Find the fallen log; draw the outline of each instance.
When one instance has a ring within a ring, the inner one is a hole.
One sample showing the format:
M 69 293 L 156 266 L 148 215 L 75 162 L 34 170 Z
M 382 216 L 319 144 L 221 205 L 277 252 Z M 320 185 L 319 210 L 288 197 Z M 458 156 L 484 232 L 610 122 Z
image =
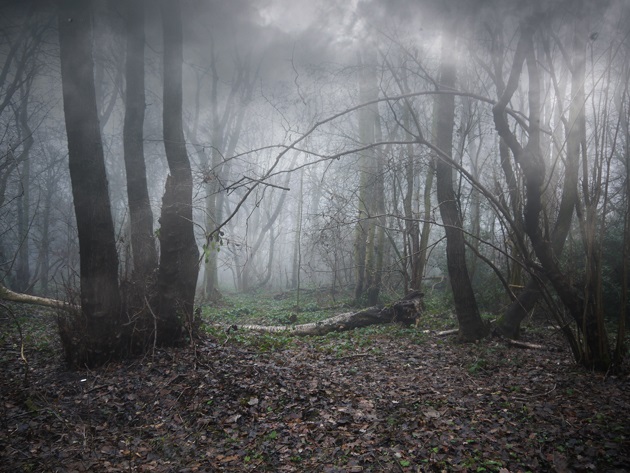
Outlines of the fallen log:
M 11 302 L 26 303 L 69 311 L 79 308 L 76 306 L 64 301 L 25 294 L 12 291 L 4 286 L 0 284 L 0 299 L 6 300 Z
M 517 340 L 509 339 L 507 341 L 509 345 L 520 348 L 531 349 L 543 349 L 546 348 L 542 345 L 526 342 Z
M 456 334 L 459 332 L 459 329 L 447 329 L 449 330 L 440 331 L 435 333 L 436 336 L 439 337 L 443 337 Z
M 271 326 L 259 325 L 240 325 L 236 324 L 228 326 L 220 324 L 214 324 L 228 329 L 228 331 L 241 329 L 269 333 L 285 333 L 300 336 L 314 336 L 324 335 L 328 333 L 346 331 L 377 324 L 400 323 L 407 326 L 416 323 L 421 315 L 423 308 L 422 300 L 423 294 L 418 291 L 414 291 L 401 300 L 384 308 L 372 307 L 356 312 L 343 313 L 318 322 L 304 324 Z

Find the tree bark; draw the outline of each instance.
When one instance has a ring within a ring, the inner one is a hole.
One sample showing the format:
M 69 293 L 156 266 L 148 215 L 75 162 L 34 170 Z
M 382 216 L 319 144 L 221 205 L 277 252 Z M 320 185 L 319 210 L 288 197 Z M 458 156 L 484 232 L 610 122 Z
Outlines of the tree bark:
M 34 143 L 32 132 L 28 122 L 29 118 L 28 110 L 30 90 L 33 80 L 27 80 L 24 86 L 20 87 L 21 95 L 21 104 L 15 112 L 19 132 L 19 136 L 22 147 L 18 161 L 22 163 L 21 182 L 21 191 L 17 198 L 18 214 L 18 226 L 19 246 L 17 260 L 15 287 L 18 292 L 29 292 L 31 284 L 29 237 L 31 222 L 30 214 L 31 160 L 30 151 Z
M 182 124 L 182 79 L 183 47 L 180 3 L 167 0 L 162 0 L 161 7 L 163 28 L 164 58 L 163 115 L 163 133 L 167 160 L 171 174 L 167 179 L 162 204 L 162 212 L 160 220 L 160 265 L 158 275 L 158 343 L 168 345 L 183 342 L 185 323 L 192 328 L 195 291 L 198 273 L 198 259 L 199 255 L 193 229 L 192 200 L 193 185 L 191 168 L 187 153 Z
M 453 294 L 455 308 L 459 324 L 459 337 L 466 341 L 473 341 L 484 337 L 489 330 L 481 318 L 467 268 L 465 250 L 465 242 L 460 211 L 458 207 L 458 200 L 453 188 L 452 167 L 446 162 L 437 156 L 436 161 L 436 174 L 437 194 L 441 218 L 445 228 L 447 252 L 447 262 L 448 272 Z M 453 136 L 453 127 L 455 116 L 455 100 L 453 94 L 439 94 L 435 100 L 436 134 L 436 145 L 444 154 L 450 158 L 452 154 Z M 456 66 L 454 61 L 449 59 L 453 52 L 446 48 L 446 38 L 444 41 L 441 58 L 439 84 L 441 88 L 453 89 L 456 81 Z
M 99 128 L 93 73 L 91 3 L 80 0 L 61 0 L 59 4 L 58 20 L 64 112 L 68 142 L 70 173 L 79 240 L 80 261 L 81 307 L 85 325 L 84 329 L 85 341 L 84 346 L 66 352 L 74 365 L 98 365 L 118 356 L 121 350 L 119 333 L 120 313 L 121 308 L 118 284 L 118 258 L 116 250 L 114 227 L 111 213 L 103 149 Z
M 565 170 L 560 204 L 555 224 L 552 232 L 551 241 L 553 251 L 558 257 L 562 253 L 571 225 L 572 219 L 578 200 L 578 181 L 581 143 L 585 140 L 584 110 L 585 104 L 585 57 L 586 47 L 583 37 L 586 26 L 584 19 L 579 19 L 575 27 L 572 48 L 574 55 L 574 60 L 571 66 L 571 102 L 569 110 L 569 120 L 565 123 L 566 149 Z M 540 298 L 539 281 L 535 278 L 530 278 L 524 289 L 514 301 L 508 307 L 503 315 L 498 321 L 497 328 L 502 334 L 511 338 L 517 338 L 520 330 L 520 325 L 525 318 L 533 309 Z M 509 159 L 509 150 L 502 139 L 502 147 L 501 151 L 503 167 L 509 186 L 515 212 L 521 208 L 521 203 L 516 190 L 516 181 Z
M 373 205 L 375 214 L 372 250 L 373 254 L 373 264 L 367 265 L 371 272 L 367 289 L 367 301 L 368 305 L 376 305 L 378 302 L 382 284 L 385 246 L 385 229 L 386 225 L 385 210 L 384 162 L 385 158 L 380 150 L 375 150 L 376 156 L 374 183 L 372 190 L 373 194 Z M 378 112 L 373 116 L 375 140 L 378 142 L 382 142 L 382 136 L 380 118 Z
M 364 296 L 368 296 L 368 292 L 373 283 L 375 263 L 376 200 L 377 196 L 375 190 L 378 186 L 378 178 L 375 151 L 372 147 L 361 152 L 360 159 L 360 165 L 359 200 L 358 204 L 359 214 L 356 228 L 354 252 L 355 262 L 355 303 L 359 303 Z M 359 83 L 359 96 L 362 103 L 373 101 L 378 95 L 378 91 L 376 79 L 376 56 L 369 51 L 359 61 L 360 70 Z M 369 145 L 375 141 L 376 118 L 378 114 L 378 105 L 374 104 L 359 110 L 359 140 L 362 145 Z
M 126 103 L 123 134 L 124 157 L 126 173 L 133 263 L 133 279 L 144 286 L 141 290 L 145 292 L 158 265 L 158 258 L 153 231 L 153 217 L 149 197 L 144 156 L 143 129 L 145 109 L 144 58 L 144 11 L 145 5 L 144 0 L 130 0 L 127 5 L 127 34 L 126 81 Z
M 524 213 L 524 227 L 546 277 L 554 288 L 560 299 L 584 336 L 585 346 L 578 361 L 589 368 L 600 370 L 609 370 L 611 359 L 605 329 L 601 321 L 601 314 L 597 314 L 593 300 L 586 300 L 561 271 L 553 245 L 549 238 L 544 236 L 540 218 L 542 211 L 542 191 L 545 180 L 545 164 L 540 152 L 540 115 L 541 93 L 539 85 L 539 74 L 533 46 L 533 30 L 531 25 L 524 25 L 516 51 L 508 85 L 503 95 L 493 109 L 494 120 L 498 132 L 512 150 L 515 160 L 523 172 L 526 190 L 526 203 Z M 529 137 L 527 143 L 523 148 L 511 130 L 505 112 L 508 102 L 516 90 L 522 71 L 522 65 L 527 62 L 529 90 L 528 97 L 530 114 L 529 119 L 530 124 Z M 587 287 L 587 299 L 591 299 L 597 295 L 588 293 Z
M 302 226 L 304 199 L 303 189 L 304 185 L 304 171 L 303 168 L 300 172 L 300 187 L 298 197 L 295 228 L 295 237 L 293 249 L 291 280 L 290 289 L 297 289 L 298 299 L 297 305 L 299 306 L 299 297 L 301 286 L 300 282 L 301 258 Z

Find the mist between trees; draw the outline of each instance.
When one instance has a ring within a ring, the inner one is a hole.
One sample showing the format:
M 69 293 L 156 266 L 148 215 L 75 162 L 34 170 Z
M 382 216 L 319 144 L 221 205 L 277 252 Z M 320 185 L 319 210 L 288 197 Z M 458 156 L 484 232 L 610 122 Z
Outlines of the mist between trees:
M 96 364 L 157 344 L 181 344 L 195 329 L 194 304 L 212 304 L 226 291 L 295 291 L 321 286 L 335 294 L 351 294 L 358 307 L 397 300 L 414 289 L 453 307 L 463 341 L 474 341 L 489 334 L 481 312 L 497 314 L 493 330 L 517 339 L 521 322 L 534 311 L 543 311 L 560 327 L 578 363 L 600 370 L 618 369 L 625 354 L 624 339 L 628 308 L 629 196 L 629 127 L 630 9 L 625 1 L 475 1 L 271 3 L 244 2 L 94 2 L 62 0 L 58 8 L 35 2 L 4 2 L 1 29 L 5 40 L 0 48 L 0 278 L 13 291 L 69 301 L 79 308 L 60 323 L 67 356 L 74 365 Z

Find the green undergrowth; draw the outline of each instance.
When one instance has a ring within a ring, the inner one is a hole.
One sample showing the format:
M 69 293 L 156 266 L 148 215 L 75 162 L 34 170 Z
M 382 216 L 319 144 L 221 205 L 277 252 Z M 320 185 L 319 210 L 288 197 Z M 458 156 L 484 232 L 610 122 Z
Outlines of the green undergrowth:
M 202 306 L 202 313 L 204 318 L 206 331 L 221 343 L 234 343 L 256 348 L 261 351 L 274 351 L 291 348 L 298 343 L 308 343 L 325 353 L 335 357 L 343 357 L 358 353 L 379 354 L 379 340 L 383 338 L 402 338 L 417 344 L 423 344 L 433 332 L 451 329 L 457 326 L 455 318 L 451 311 L 445 310 L 434 312 L 427 310 L 422 314 L 418 326 L 404 327 L 399 324 L 389 324 L 375 325 L 344 332 L 334 332 L 323 336 L 311 337 L 298 337 L 288 332 L 278 332 L 264 333 L 238 329 L 226 329 L 232 325 L 262 325 L 269 326 L 301 324 L 320 321 L 338 314 L 361 310 L 350 307 L 349 298 L 345 303 L 304 297 L 299 308 L 295 304 L 295 298 L 280 298 L 271 294 L 257 293 L 255 294 L 225 294 L 220 304 Z
M 221 302 L 217 304 L 202 305 L 202 312 L 206 321 L 210 323 L 233 324 L 286 325 L 293 323 L 301 324 L 320 321 L 337 314 L 350 311 L 349 302 L 344 300 L 338 301 L 333 301 L 328 298 L 303 297 L 298 307 L 295 297 L 281 297 L 277 294 L 256 292 L 247 294 L 243 293 L 225 293 Z
M 24 352 L 25 357 L 29 352 L 35 351 L 45 354 L 54 354 L 58 347 L 58 335 L 56 329 L 56 315 L 52 310 L 37 308 L 34 311 L 32 306 L 16 304 L 4 304 L 0 310 L 0 345 L 11 347 L 17 352 Z

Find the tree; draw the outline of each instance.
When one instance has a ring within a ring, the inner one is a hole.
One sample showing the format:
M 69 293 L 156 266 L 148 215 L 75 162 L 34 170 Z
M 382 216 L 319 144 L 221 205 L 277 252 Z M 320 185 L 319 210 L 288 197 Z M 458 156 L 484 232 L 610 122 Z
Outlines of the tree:
M 61 334 L 68 361 L 75 366 L 94 366 L 147 346 L 149 341 L 163 345 L 179 344 L 185 339 L 185 326 L 192 333 L 193 307 L 198 266 L 198 252 L 193 231 L 192 210 L 192 175 L 183 137 L 182 116 L 182 37 L 178 3 L 163 2 L 161 6 L 164 30 L 164 97 L 163 120 L 165 149 L 171 175 L 167 178 L 160 222 L 160 263 L 156 284 L 152 285 L 150 274 L 154 261 L 149 242 L 152 227 L 146 192 L 146 178 L 143 160 L 141 127 L 144 104 L 142 67 L 128 63 L 128 107 L 125 130 L 125 150 L 130 187 L 137 184 L 145 189 L 130 189 L 130 204 L 136 211 L 134 221 L 140 229 L 134 241 L 135 275 L 148 277 L 142 292 L 148 305 L 136 312 L 138 300 L 124 301 L 118 286 L 118 262 L 96 103 L 91 45 L 92 41 L 92 4 L 74 0 L 62 0 L 59 9 L 59 30 L 64 108 L 68 141 L 70 170 L 80 248 L 81 316 L 61 319 Z M 130 56 L 134 61 L 142 62 L 140 35 L 129 39 Z M 131 6 L 129 22 L 140 27 L 142 2 Z M 155 289 L 156 298 L 150 297 Z
M 159 236 L 160 244 L 160 264 L 157 283 L 159 314 L 158 337 L 160 343 L 176 343 L 182 341 L 183 334 L 182 316 L 192 330 L 195 290 L 198 274 L 198 261 L 199 255 L 193 229 L 192 202 L 193 180 L 184 137 L 182 119 L 182 76 L 183 48 L 181 14 L 178 2 L 162 0 L 160 4 L 162 16 L 164 52 L 163 115 L 163 131 L 165 150 L 170 172 L 163 197 Z
M 0 277 L 15 289 L 21 291 L 32 290 L 34 279 L 31 264 L 31 251 L 32 237 L 29 233 L 33 223 L 31 190 L 33 178 L 31 150 L 34 144 L 33 131 L 30 122 L 34 113 L 33 92 L 35 79 L 42 70 L 41 52 L 51 21 L 50 16 L 38 13 L 34 2 L 22 4 L 7 5 L 5 14 L 0 22 L 0 31 L 3 37 L 3 44 L 0 53 L 3 62 L 0 68 L 0 122 L 3 129 L 0 139 L 3 150 L 0 154 L 0 207 L 4 224 L 0 230 L 4 241 L 0 241 Z M 16 235 L 12 239 L 6 237 L 12 234 Z
M 471 341 L 483 338 L 488 330 L 481 318 L 467 268 L 462 219 L 458 205 L 459 201 L 453 189 L 453 177 L 451 164 L 442 158 L 451 158 L 453 143 L 453 129 L 455 118 L 455 95 L 448 93 L 436 95 L 435 102 L 435 146 L 441 151 L 436 158 L 436 187 L 440 213 L 445 230 L 448 273 L 453 293 L 455 309 L 459 324 L 459 335 L 461 339 Z M 456 79 L 456 65 L 445 38 L 443 42 L 438 83 L 441 90 L 454 91 Z
M 382 246 L 384 242 L 383 207 L 384 190 L 383 185 L 382 163 L 377 157 L 375 148 L 370 147 L 360 152 L 359 163 L 360 168 L 359 172 L 360 178 L 359 186 L 358 205 L 359 214 L 356 226 L 354 255 L 355 259 L 355 301 L 359 302 L 364 295 L 369 305 L 376 304 L 380 288 L 380 272 L 382 268 Z M 374 102 L 370 106 L 363 107 L 359 112 L 359 141 L 361 145 L 368 146 L 375 142 L 380 126 L 378 104 L 373 101 L 378 98 L 378 90 L 376 72 L 376 55 L 374 51 L 368 51 L 360 59 L 359 95 L 361 103 Z M 377 231 L 377 220 L 380 225 Z
M 123 134 L 124 156 L 127 181 L 127 189 L 133 261 L 133 280 L 148 289 L 158 265 L 158 257 L 153 232 L 153 216 L 149 199 L 144 156 L 143 133 L 145 106 L 144 62 L 144 14 L 145 4 L 143 0 L 132 0 L 127 3 L 127 39 L 126 76 L 126 102 Z
M 99 365 L 121 354 L 120 328 L 121 318 L 121 302 L 118 286 L 118 262 L 103 151 L 100 132 L 93 75 L 91 2 L 79 0 L 61 0 L 59 4 L 58 21 L 64 112 L 68 140 L 69 164 L 80 249 L 80 298 L 84 327 L 75 327 L 61 332 L 66 336 L 66 352 L 72 364 Z M 74 331 L 82 329 L 82 341 L 76 341 Z
M 524 228 L 542 268 L 545 278 L 549 281 L 584 338 L 584 345 L 578 356 L 581 363 L 588 367 L 600 370 L 610 369 L 611 355 L 603 319 L 601 294 L 598 294 L 596 281 L 599 276 L 596 257 L 592 252 L 585 270 L 589 279 L 582 294 L 572 283 L 570 279 L 562 271 L 552 237 L 547 234 L 545 223 L 542 218 L 543 206 L 542 198 L 546 172 L 545 162 L 541 152 L 540 112 L 541 106 L 540 74 L 534 47 L 535 18 L 529 18 L 523 23 L 508 82 L 503 95 L 493 109 L 494 120 L 499 134 L 509 147 L 517 164 L 523 173 L 526 196 L 526 204 L 524 210 Z M 524 147 L 510 128 L 505 110 L 514 93 L 523 73 L 522 68 L 525 63 L 527 67 L 529 118 L 530 127 L 528 139 Z M 569 174 L 564 183 L 566 192 L 577 196 L 578 176 Z M 574 133 L 580 134 L 579 115 L 572 114 L 576 117 L 576 122 L 572 124 Z M 571 198 L 568 205 L 572 213 L 576 202 Z M 593 244 L 586 244 L 585 249 L 590 252 L 593 248 Z M 575 153 L 579 150 L 579 146 L 570 150 Z M 580 31 L 575 34 L 584 35 L 586 31 Z M 592 238 L 595 234 L 589 233 L 588 237 Z M 579 55 L 576 64 L 580 64 Z M 578 101 L 580 92 L 578 84 Z
M 31 198 L 31 161 L 30 152 L 34 142 L 33 134 L 29 124 L 29 96 L 33 80 L 32 75 L 20 89 L 20 100 L 19 105 L 15 107 L 15 116 L 18 132 L 18 139 L 21 144 L 21 151 L 17 161 L 22 163 L 20 175 L 20 192 L 17 199 L 18 230 L 19 246 L 17 258 L 15 285 L 16 290 L 20 292 L 28 292 L 31 287 L 31 273 L 29 259 L 29 231 L 31 224 L 30 212 Z

